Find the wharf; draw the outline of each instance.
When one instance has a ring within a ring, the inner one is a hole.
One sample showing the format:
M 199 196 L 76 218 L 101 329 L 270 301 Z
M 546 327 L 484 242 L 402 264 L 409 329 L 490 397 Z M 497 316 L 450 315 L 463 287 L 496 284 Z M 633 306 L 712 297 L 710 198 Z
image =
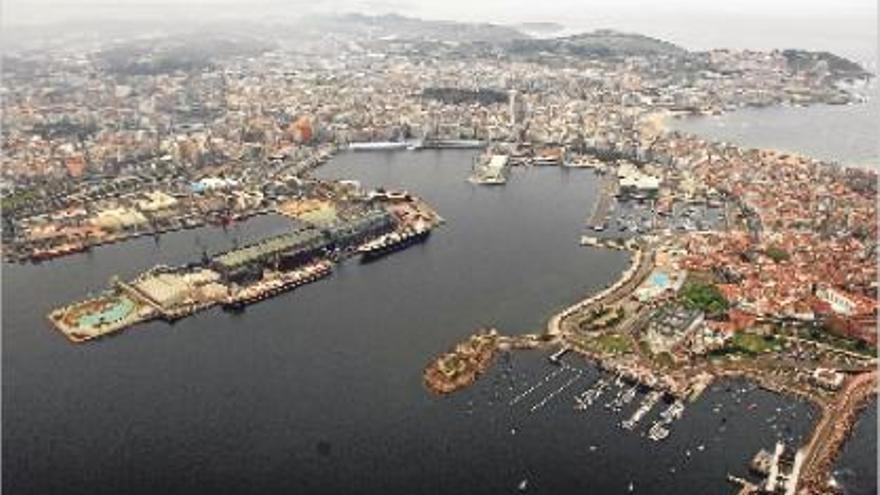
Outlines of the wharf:
M 612 173 L 605 176 L 600 189 L 599 195 L 595 204 L 593 211 L 586 221 L 586 225 L 591 228 L 595 229 L 604 227 L 605 220 L 614 202 L 614 197 L 618 189 L 618 184 L 616 178 Z

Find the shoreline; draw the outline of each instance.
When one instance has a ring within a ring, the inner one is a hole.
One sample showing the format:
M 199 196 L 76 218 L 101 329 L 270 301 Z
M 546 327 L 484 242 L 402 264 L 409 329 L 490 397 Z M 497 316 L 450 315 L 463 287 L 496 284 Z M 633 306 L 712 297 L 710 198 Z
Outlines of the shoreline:
M 838 166 L 843 168 L 873 171 L 880 170 L 880 154 L 874 157 L 863 160 L 855 160 L 837 161 L 823 158 L 819 158 L 807 151 L 787 148 L 778 145 L 766 146 L 749 144 L 740 139 L 730 138 L 722 138 L 711 135 L 678 129 L 673 125 L 673 121 L 707 121 L 711 119 L 731 118 L 735 115 L 741 116 L 746 111 L 758 112 L 763 111 L 793 111 L 820 108 L 847 108 L 875 104 L 880 95 L 861 101 L 841 105 L 826 103 L 813 103 L 802 105 L 785 105 L 751 106 L 741 107 L 731 110 L 724 110 L 716 114 L 677 113 L 669 110 L 665 110 L 648 113 L 643 123 L 653 128 L 655 132 L 668 134 L 672 132 L 676 132 L 703 140 L 730 144 L 745 150 L 764 150 L 814 161 L 823 165 Z

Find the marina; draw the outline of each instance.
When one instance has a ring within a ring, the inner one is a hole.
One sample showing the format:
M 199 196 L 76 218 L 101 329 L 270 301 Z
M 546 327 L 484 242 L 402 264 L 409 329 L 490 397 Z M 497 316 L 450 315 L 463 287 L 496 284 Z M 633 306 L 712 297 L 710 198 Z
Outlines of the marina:
M 85 447 L 95 441 L 108 442 L 135 417 L 149 430 L 166 428 L 168 415 L 183 418 L 174 428 L 182 441 L 199 441 L 226 468 L 258 479 L 263 467 L 242 458 L 229 459 L 219 454 L 228 441 L 243 444 L 259 440 L 259 454 L 280 458 L 294 448 L 310 461 L 305 473 L 285 470 L 275 480 L 293 487 L 306 476 L 321 480 L 329 490 L 345 491 L 344 477 L 358 476 L 367 488 L 389 487 L 363 458 L 385 454 L 412 476 L 408 459 L 414 451 L 432 462 L 445 458 L 448 468 L 480 477 L 480 488 L 469 479 L 446 479 L 447 488 L 465 493 L 502 493 L 528 477 L 528 493 L 620 493 L 632 479 L 636 493 L 662 493 L 651 489 L 662 478 L 664 491 L 713 493 L 726 491 L 727 466 L 744 466 L 763 444 L 749 439 L 775 434 L 760 412 L 793 402 L 758 389 L 739 394 L 740 400 L 760 404 L 757 412 L 744 411 L 721 386 L 711 384 L 683 418 L 681 431 L 645 450 L 646 439 L 620 429 L 620 416 L 596 407 L 576 412 L 562 399 L 590 381 L 607 380 L 606 398 L 615 378 L 581 362 L 585 374 L 533 415 L 528 408 L 571 378 L 572 355 L 565 355 L 562 367 L 548 363 L 549 350 L 512 353 L 515 392 L 505 392 L 508 381 L 498 379 L 501 401 L 492 393 L 499 366 L 459 394 L 426 400 L 421 376 L 395 370 L 419 370 L 435 353 L 472 332 L 492 309 L 505 333 L 539 328 L 562 302 L 583 291 L 598 291 L 615 280 L 628 264 L 623 251 L 585 250 L 573 242 L 596 187 L 591 170 L 577 170 L 564 181 L 558 168 L 529 168 L 507 186 L 510 196 L 473 188 L 461 180 L 471 164 L 469 154 L 427 151 L 389 158 L 381 154 L 339 154 L 328 173 L 359 178 L 367 188 L 387 184 L 418 192 L 448 220 L 441 234 L 431 238 L 432 249 L 371 264 L 343 263 L 330 277 L 295 294 L 271 298 L 236 317 L 209 310 L 166 327 L 149 322 L 123 338 L 102 340 L 112 353 L 70 348 L 52 332 L 35 331 L 53 305 L 82 296 L 81 284 L 98 291 L 114 273 L 127 281 L 155 264 L 183 265 L 200 257 L 203 243 L 234 249 L 233 234 L 259 224 L 263 230 L 241 235 L 245 244 L 290 228 L 261 220 L 230 227 L 230 233 L 206 229 L 173 233 L 157 244 L 151 239 L 99 248 L 94 258 L 83 254 L 51 262 L 51 267 L 65 283 L 42 283 L 50 264 L 5 267 L 4 302 L 23 308 L 11 317 L 4 344 L 12 357 L 6 379 L 21 385 L 7 389 L 9 401 L 22 405 L 5 412 L 10 444 L 28 460 L 29 486 L 44 487 L 49 473 L 78 490 L 85 486 L 67 449 L 51 449 L 38 454 L 28 432 L 65 435 L 69 442 Z M 299 431 L 277 435 L 292 420 L 309 427 L 332 445 L 337 468 L 325 468 L 312 436 Z M 149 447 L 158 441 L 145 432 L 133 438 L 133 457 L 146 467 L 165 464 Z M 179 487 L 187 465 L 199 462 L 194 453 L 184 451 L 172 470 L 182 477 L 150 481 L 150 488 L 165 493 Z M 599 455 L 632 459 L 571 483 L 565 476 L 597 461 Z M 534 291 L 506 291 L 525 276 L 540 285 L 543 273 L 554 266 L 560 277 Z M 571 234 L 547 238 L 516 228 L 540 214 L 542 224 Z M 785 419 L 795 436 L 809 429 L 805 405 L 794 400 L 799 416 Z M 511 409 L 507 403 L 549 373 L 564 370 Z M 353 413 L 376 425 L 376 431 L 340 431 L 338 425 L 349 423 Z M 228 404 L 228 393 L 242 394 L 261 406 L 243 409 Z M 405 475 L 392 483 L 394 491 L 425 491 Z M 720 433 L 720 417 L 710 411 L 717 402 L 732 412 Z M 113 467 L 115 454 L 98 449 L 93 461 Z M 244 431 L 230 426 L 241 414 L 258 427 Z M 210 419 L 225 432 L 224 437 L 203 437 Z M 115 478 L 99 476 L 107 490 L 125 489 Z M 206 488 L 228 491 L 235 482 L 224 476 L 223 485 L 208 483 Z M 403 338 L 408 342 L 408 353 L 387 353 Z M 533 197 L 522 192 L 534 186 L 555 193 Z M 57 398 L 67 394 L 79 398 L 76 410 Z M 97 373 L 120 362 L 128 363 L 120 373 Z M 487 229 L 487 219 L 517 233 L 513 244 L 508 229 Z M 25 388 L 43 386 L 39 403 Z M 193 395 L 207 407 L 196 411 L 189 406 Z M 324 392 L 345 386 L 345 398 Z M 535 252 L 542 253 L 540 272 L 533 262 Z M 138 399 L 130 404 L 115 399 L 130 395 Z M 82 351 L 90 353 L 87 367 L 79 357 Z M 462 417 L 468 401 L 473 401 L 472 413 Z M 449 452 L 439 452 L 435 445 L 449 445 Z M 695 452 L 686 464 L 681 452 Z M 112 412 L 100 404 L 116 403 Z M 395 311 L 384 311 L 393 299 Z M 424 168 L 437 171 L 426 178 Z
M 621 425 L 628 430 L 633 430 L 643 417 L 651 411 L 663 396 L 662 392 L 656 391 L 651 391 L 645 398 L 637 410 L 633 413 L 631 417 L 624 421 Z

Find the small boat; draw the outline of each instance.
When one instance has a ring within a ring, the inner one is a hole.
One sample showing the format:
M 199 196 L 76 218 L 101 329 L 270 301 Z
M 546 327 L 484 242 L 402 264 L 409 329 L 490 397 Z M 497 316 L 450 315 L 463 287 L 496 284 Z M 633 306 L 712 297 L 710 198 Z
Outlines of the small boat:
M 631 494 L 634 490 L 634 485 L 632 481 L 630 481 L 628 486 L 628 490 Z
M 526 479 L 522 479 L 524 480 L 521 480 L 517 487 L 518 491 L 523 492 L 527 490 L 528 486 L 528 480 Z

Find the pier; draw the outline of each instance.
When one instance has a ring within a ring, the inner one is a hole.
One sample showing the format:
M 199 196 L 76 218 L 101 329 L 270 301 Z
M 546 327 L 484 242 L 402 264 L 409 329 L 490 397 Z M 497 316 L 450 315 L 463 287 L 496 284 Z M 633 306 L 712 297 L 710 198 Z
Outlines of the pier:
M 851 378 L 828 406 L 823 408 L 822 415 L 809 441 L 803 448 L 803 460 L 797 485 L 809 493 L 819 492 L 826 489 L 834 461 L 850 433 L 860 411 L 877 392 L 878 375 L 876 370 Z
M 535 412 L 543 407 L 551 400 L 566 389 L 576 381 L 581 378 L 583 371 L 581 370 L 577 370 L 574 376 L 567 381 L 561 386 L 557 389 L 552 392 L 530 408 L 530 412 Z
M 597 230 L 603 229 L 605 222 L 605 218 L 607 217 L 614 202 L 614 197 L 617 192 L 618 186 L 616 176 L 610 174 L 605 176 L 600 189 L 598 197 L 593 210 L 591 214 L 585 222 L 587 227 Z
M 477 158 L 469 181 L 475 184 L 488 185 L 501 185 L 507 182 L 506 173 L 508 167 L 509 159 L 508 155 L 497 155 L 482 156 Z
M 631 417 L 623 422 L 622 425 L 625 429 L 633 429 L 650 410 L 659 402 L 662 397 L 663 393 L 659 391 L 651 391 L 637 410 L 633 413 Z
M 564 346 L 551 355 L 548 358 L 551 363 L 558 365 L 561 363 L 561 358 L 572 349 L 568 346 Z

